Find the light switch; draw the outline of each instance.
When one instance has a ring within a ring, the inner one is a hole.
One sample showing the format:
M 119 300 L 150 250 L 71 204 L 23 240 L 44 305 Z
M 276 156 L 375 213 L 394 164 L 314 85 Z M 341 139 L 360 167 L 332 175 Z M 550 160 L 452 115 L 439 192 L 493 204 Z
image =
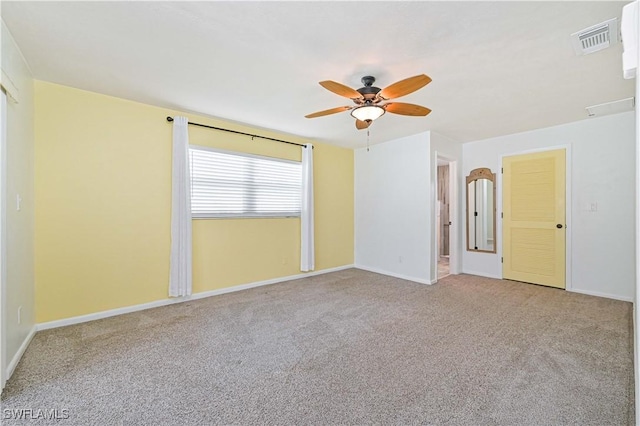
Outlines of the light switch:
M 587 205 L 587 211 L 592 212 L 597 212 L 598 209 L 597 202 L 592 202 Z
M 21 205 L 22 199 L 18 193 L 16 196 L 16 210 L 19 211 L 21 210 Z

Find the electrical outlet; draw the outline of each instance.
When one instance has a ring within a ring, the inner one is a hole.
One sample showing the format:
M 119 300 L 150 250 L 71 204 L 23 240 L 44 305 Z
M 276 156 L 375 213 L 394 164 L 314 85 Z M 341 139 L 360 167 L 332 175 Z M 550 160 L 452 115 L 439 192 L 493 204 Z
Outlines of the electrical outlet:
M 21 324 L 21 315 L 22 307 L 21 305 L 18 309 L 17 314 L 17 323 L 20 324 Z
M 401 263 L 403 263 L 403 257 L 401 256 L 398 257 L 398 262 Z
M 282 259 L 282 265 L 286 265 L 287 263 L 287 259 L 288 258 L 284 257 Z

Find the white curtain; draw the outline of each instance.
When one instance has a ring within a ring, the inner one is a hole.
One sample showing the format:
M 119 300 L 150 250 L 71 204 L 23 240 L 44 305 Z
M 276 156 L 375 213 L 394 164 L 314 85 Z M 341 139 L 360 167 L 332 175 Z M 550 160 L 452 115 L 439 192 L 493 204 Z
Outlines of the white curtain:
M 174 117 L 173 126 L 172 188 L 171 240 L 169 297 L 178 297 L 191 295 L 192 291 L 192 239 L 191 206 L 189 155 L 188 122 L 186 117 Z
M 313 182 L 313 145 L 307 144 L 302 149 L 302 192 L 301 215 L 301 264 L 300 268 L 302 272 L 313 271 L 315 267 L 314 238 L 314 205 Z

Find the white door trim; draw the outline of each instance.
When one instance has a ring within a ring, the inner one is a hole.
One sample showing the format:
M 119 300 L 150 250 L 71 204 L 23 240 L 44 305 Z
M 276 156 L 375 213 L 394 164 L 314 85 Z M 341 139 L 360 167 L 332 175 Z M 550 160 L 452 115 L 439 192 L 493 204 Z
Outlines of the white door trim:
M 496 237 L 499 243 L 497 247 L 497 254 L 501 259 L 503 256 L 503 224 L 502 220 L 503 182 L 502 166 L 504 157 L 508 157 L 527 154 L 557 150 L 562 149 L 566 150 L 565 165 L 565 206 L 566 236 L 565 247 L 566 251 L 565 256 L 565 290 L 572 291 L 572 266 L 571 262 L 572 256 L 572 228 L 571 221 L 572 201 L 571 180 L 572 172 L 571 168 L 572 162 L 572 156 L 571 145 L 566 144 L 560 145 L 528 150 L 519 151 L 500 155 L 499 160 L 499 165 L 500 169 L 497 175 L 497 184 L 496 203 L 499 224 Z M 503 269 L 501 264 L 499 276 L 503 279 Z

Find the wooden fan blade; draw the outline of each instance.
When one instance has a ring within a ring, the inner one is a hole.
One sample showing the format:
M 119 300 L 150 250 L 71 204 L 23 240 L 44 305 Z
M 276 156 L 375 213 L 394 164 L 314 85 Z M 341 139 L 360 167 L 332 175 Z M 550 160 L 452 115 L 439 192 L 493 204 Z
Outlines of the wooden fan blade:
M 371 122 L 370 122 L 359 120 L 358 121 L 357 118 L 355 123 L 358 130 L 362 130 L 367 128 L 370 126 Z
M 346 106 L 342 106 L 344 107 L 339 107 L 322 111 L 317 112 L 304 116 L 307 118 L 314 118 L 322 116 L 328 115 L 345 111 L 352 109 L 352 107 Z
M 423 87 L 432 81 L 427 75 L 422 74 L 405 79 L 395 83 L 385 88 L 378 93 L 378 97 L 386 100 L 388 99 L 392 99 L 407 95 Z
M 347 98 L 354 99 L 362 99 L 363 97 L 358 91 L 342 84 L 332 81 L 322 81 L 318 83 L 326 89 L 334 93 Z
M 402 115 L 413 116 L 424 116 L 428 115 L 431 111 L 430 109 L 422 106 L 413 104 L 405 103 L 394 103 L 396 102 L 384 105 L 385 111 L 389 112 Z

